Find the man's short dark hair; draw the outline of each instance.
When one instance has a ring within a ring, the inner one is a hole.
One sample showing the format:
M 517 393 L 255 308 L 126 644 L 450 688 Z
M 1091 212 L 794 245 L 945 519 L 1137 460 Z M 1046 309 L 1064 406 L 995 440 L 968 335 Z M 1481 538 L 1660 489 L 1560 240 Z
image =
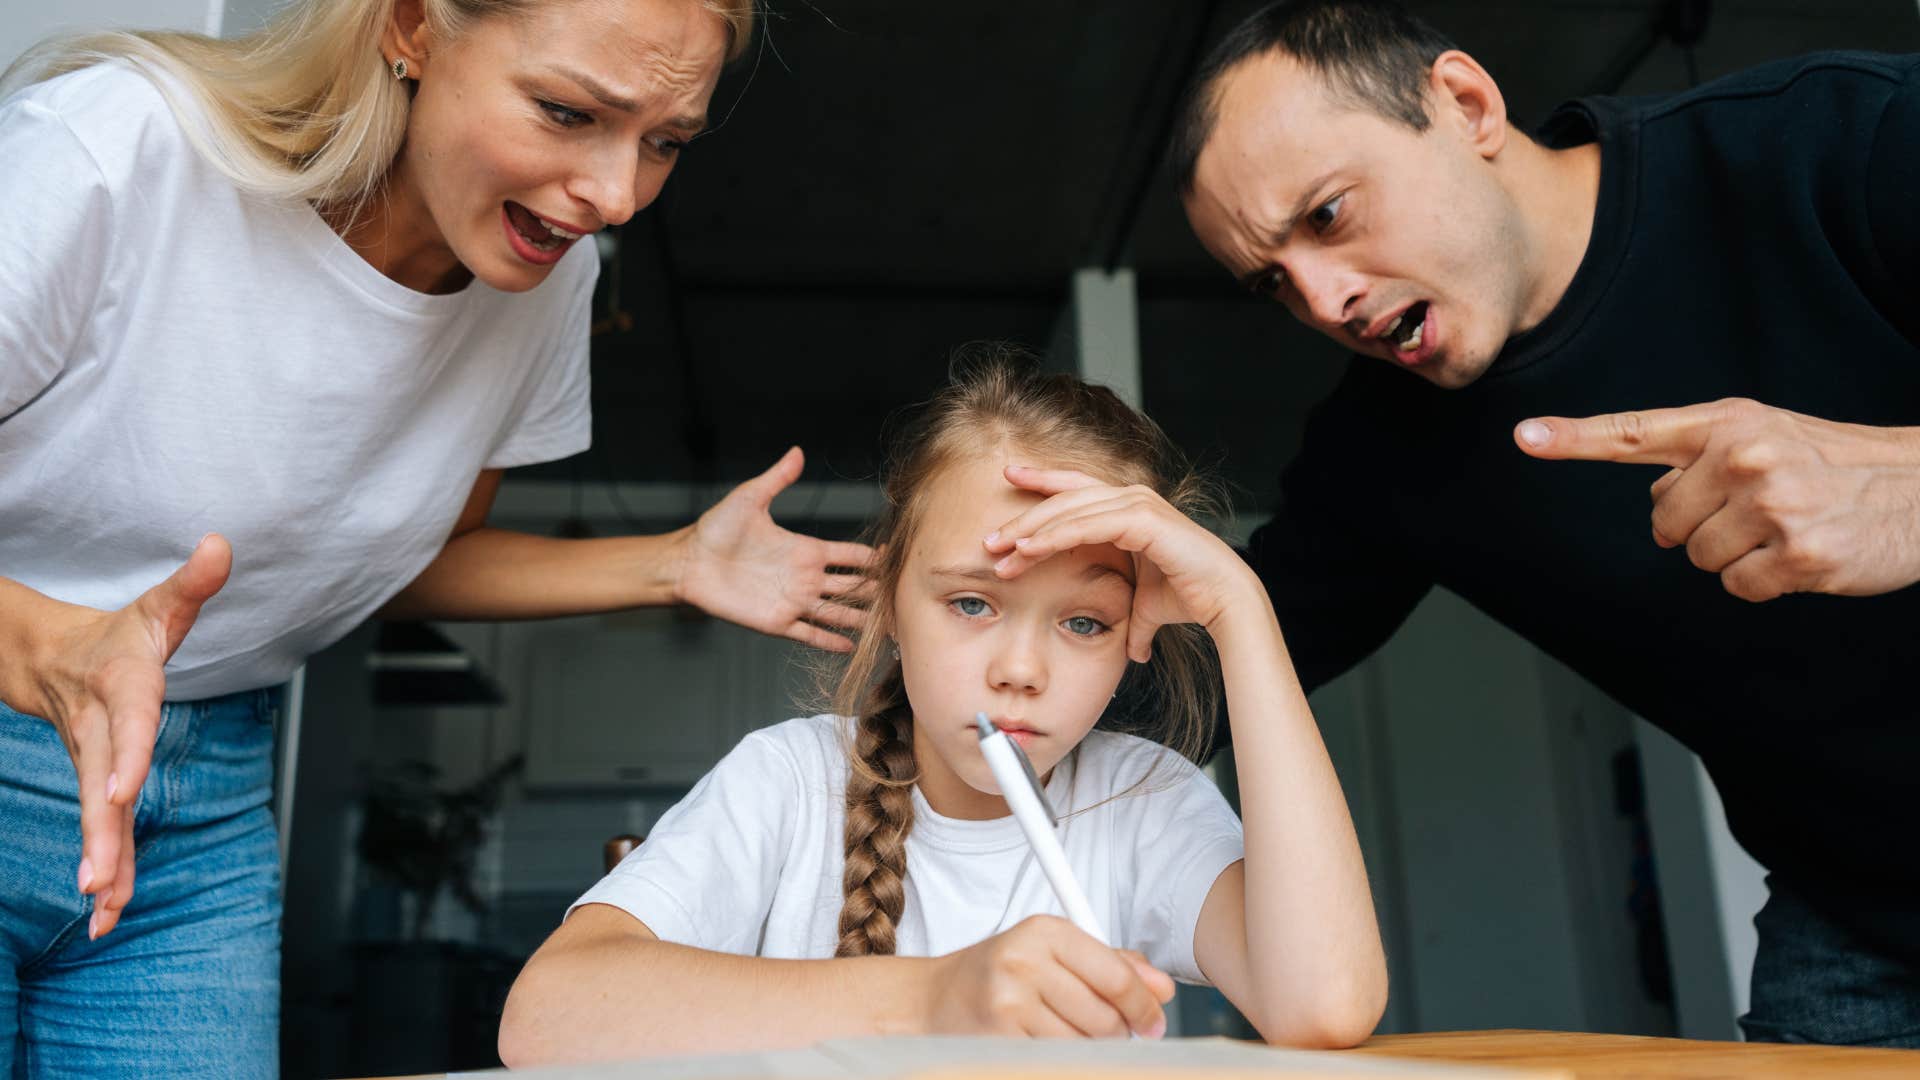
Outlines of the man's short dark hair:
M 1457 47 L 1445 36 L 1391 0 L 1278 0 L 1245 19 L 1210 51 L 1179 104 L 1168 157 L 1181 193 L 1191 195 L 1198 159 L 1216 124 L 1220 83 L 1225 75 L 1248 59 L 1276 52 L 1291 57 L 1322 77 L 1333 98 L 1424 132 L 1431 123 L 1424 97 L 1433 61 L 1442 53 Z

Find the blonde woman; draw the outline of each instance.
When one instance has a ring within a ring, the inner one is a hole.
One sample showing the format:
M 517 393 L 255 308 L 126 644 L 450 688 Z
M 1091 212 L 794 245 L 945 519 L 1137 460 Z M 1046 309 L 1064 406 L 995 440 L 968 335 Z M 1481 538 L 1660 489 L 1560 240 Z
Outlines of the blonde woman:
M 502 468 L 576 454 L 588 445 L 587 320 L 597 261 L 587 235 L 626 220 L 655 197 L 683 145 L 701 130 L 720 69 L 751 35 L 751 0 L 298 0 L 268 29 L 232 42 L 169 34 L 109 35 L 42 46 L 13 69 L 0 116 L 0 538 L 0 984 L 0 1059 L 34 1075 L 270 1075 L 275 1071 L 279 913 L 268 795 L 275 688 L 302 660 L 378 610 L 415 619 L 540 617 L 682 601 L 767 632 L 841 649 L 852 611 L 837 599 L 868 550 L 789 534 L 773 525 L 766 502 L 801 470 L 797 449 L 679 533 L 561 542 L 485 526 Z

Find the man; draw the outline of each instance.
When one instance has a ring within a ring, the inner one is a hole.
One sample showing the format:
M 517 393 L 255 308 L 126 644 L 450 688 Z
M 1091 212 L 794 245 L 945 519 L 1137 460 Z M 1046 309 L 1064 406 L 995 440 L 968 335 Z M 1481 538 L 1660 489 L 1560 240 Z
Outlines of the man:
M 1767 66 L 1663 100 L 1588 99 L 1560 108 L 1533 139 L 1509 127 L 1498 85 L 1473 59 L 1399 8 L 1362 0 L 1305 0 L 1259 11 L 1216 47 L 1184 105 L 1171 154 L 1190 221 L 1205 246 L 1243 283 L 1360 355 L 1310 423 L 1302 453 L 1283 477 L 1280 511 L 1250 542 L 1306 685 L 1323 684 L 1380 646 L 1433 584 L 1451 588 L 1697 751 L 1720 789 L 1734 834 L 1771 872 L 1746 1031 L 1750 1039 L 1920 1045 L 1920 817 L 1915 810 L 1920 734 L 1912 672 L 1919 650 L 1920 514 L 1920 415 L 1920 58 L 1830 53 Z

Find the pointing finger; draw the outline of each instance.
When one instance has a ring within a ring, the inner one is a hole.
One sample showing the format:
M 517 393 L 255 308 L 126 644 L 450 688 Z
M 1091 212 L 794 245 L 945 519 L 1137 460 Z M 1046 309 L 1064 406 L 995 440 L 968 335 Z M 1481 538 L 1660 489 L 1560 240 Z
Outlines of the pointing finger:
M 1525 420 L 1516 426 L 1513 437 L 1520 448 L 1533 457 L 1552 460 L 1584 460 L 1667 465 L 1682 468 L 1690 467 L 1700 456 L 1714 427 L 1721 422 L 1721 411 L 1716 403 L 1675 408 L 1604 414 L 1583 418 L 1542 417 Z

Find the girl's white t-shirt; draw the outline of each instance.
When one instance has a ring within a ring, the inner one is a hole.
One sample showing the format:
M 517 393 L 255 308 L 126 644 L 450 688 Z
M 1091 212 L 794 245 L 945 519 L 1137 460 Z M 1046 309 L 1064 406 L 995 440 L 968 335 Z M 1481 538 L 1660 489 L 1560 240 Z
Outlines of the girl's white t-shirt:
M 481 470 L 562 458 L 589 445 L 588 332 L 597 261 L 592 244 L 576 244 L 538 288 L 512 295 L 476 282 L 451 295 L 420 294 L 385 277 L 347 246 L 306 203 L 277 203 L 243 194 L 187 141 L 181 121 L 153 81 L 122 63 L 106 63 L 28 87 L 0 104 L 0 571 L 58 600 L 112 610 L 171 574 L 205 533 L 219 531 L 233 543 L 234 570 L 167 667 L 169 699 L 191 699 L 279 682 L 310 654 L 342 636 L 413 579 L 440 552 Z
M 850 723 L 837 716 L 794 719 L 750 734 L 659 821 L 642 845 L 574 903 L 608 904 L 634 915 L 662 940 L 728 953 L 783 958 L 827 958 L 834 954 L 838 937 Z M 1241 823 L 1214 784 L 1191 763 L 1156 742 L 1095 730 L 1048 777 L 1047 797 L 1063 820 L 1059 834 L 1069 862 L 1113 945 L 1141 951 L 1157 967 L 1184 982 L 1205 983 L 1194 957 L 1193 938 L 1201 907 L 1220 873 L 1245 856 Z M 968 947 L 1037 913 L 1065 916 L 1014 818 L 959 820 L 936 815 L 916 787 L 913 825 L 907 840 L 904 910 L 897 926 L 897 954 L 932 957 Z

